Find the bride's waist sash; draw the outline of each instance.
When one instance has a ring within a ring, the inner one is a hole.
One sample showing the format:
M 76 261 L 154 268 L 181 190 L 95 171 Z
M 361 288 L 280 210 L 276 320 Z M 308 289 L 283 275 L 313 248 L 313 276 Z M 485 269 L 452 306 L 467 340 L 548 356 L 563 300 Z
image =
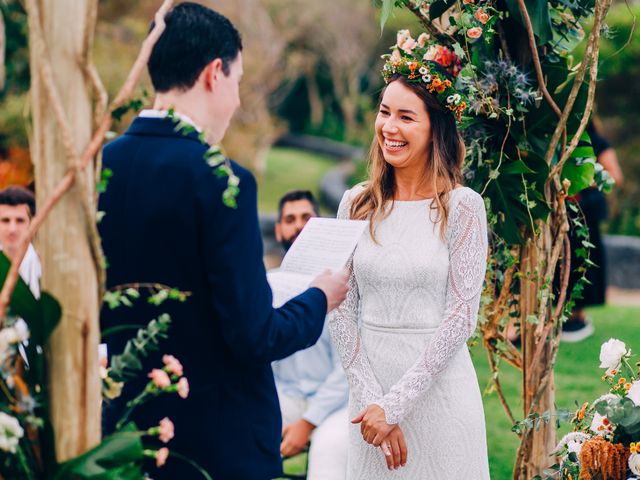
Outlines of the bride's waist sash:
M 393 326 L 384 326 L 361 322 L 361 328 L 364 329 L 377 332 L 381 332 L 391 334 L 432 334 L 436 332 L 439 326 L 425 327 L 415 327 Z

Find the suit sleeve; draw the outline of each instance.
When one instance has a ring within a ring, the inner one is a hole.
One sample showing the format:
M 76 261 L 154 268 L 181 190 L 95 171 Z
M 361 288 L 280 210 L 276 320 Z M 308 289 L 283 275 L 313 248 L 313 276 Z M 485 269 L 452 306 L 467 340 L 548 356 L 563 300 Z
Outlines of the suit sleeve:
M 327 308 L 327 301 L 323 292 L 316 288 L 309 289 L 277 309 L 272 308 L 272 293 L 267 281 L 263 260 L 263 249 L 257 214 L 257 188 L 253 175 L 240 167 L 233 168 L 240 178 L 240 193 L 237 198 L 237 209 L 229 208 L 222 203 L 222 183 L 226 184 L 226 179 L 203 179 L 204 185 L 199 191 L 198 207 L 201 215 L 205 267 L 215 315 L 218 321 L 226 344 L 240 362 L 269 362 L 287 357 L 297 351 L 313 345 L 318 339 L 322 331 Z

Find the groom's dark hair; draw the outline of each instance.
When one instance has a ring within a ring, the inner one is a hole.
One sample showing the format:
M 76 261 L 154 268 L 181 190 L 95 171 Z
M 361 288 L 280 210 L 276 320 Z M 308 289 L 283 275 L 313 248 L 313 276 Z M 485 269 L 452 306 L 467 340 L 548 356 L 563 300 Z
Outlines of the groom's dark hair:
M 154 46 L 148 62 L 148 69 L 153 86 L 157 92 L 164 92 L 174 89 L 188 90 L 193 86 L 204 68 L 216 58 L 222 59 L 224 75 L 229 75 L 229 64 L 235 60 L 242 49 L 242 42 L 240 34 L 231 22 L 224 16 L 204 6 L 189 2 L 184 2 L 171 9 L 165 17 L 166 28 Z

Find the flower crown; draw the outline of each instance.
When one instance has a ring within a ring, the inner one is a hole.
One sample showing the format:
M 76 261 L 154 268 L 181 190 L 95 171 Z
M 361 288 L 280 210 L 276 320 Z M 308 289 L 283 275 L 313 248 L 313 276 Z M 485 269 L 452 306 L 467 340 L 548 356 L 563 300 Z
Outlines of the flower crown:
M 438 45 L 427 45 L 428 35 L 424 32 L 417 41 L 412 38 L 408 30 L 398 31 L 397 44 L 391 47 L 393 53 L 382 55 L 385 62 L 382 73 L 385 83 L 389 83 L 393 77 L 399 75 L 405 77 L 409 83 L 423 83 L 429 92 L 433 94 L 442 105 L 453 112 L 459 122 L 467 106 L 466 98 L 456 90 L 451 79 L 456 77 L 460 69 L 461 62 L 459 57 L 444 46 Z

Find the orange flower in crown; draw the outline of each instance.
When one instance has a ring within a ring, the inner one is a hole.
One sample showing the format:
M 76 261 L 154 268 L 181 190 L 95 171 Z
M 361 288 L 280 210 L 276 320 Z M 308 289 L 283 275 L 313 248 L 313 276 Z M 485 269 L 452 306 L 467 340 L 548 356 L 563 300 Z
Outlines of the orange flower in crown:
M 426 33 L 421 34 L 415 41 L 408 30 L 400 30 L 397 35 L 396 44 L 391 49 L 391 53 L 381 56 L 385 61 L 382 74 L 386 83 L 390 82 L 394 77 L 403 76 L 410 82 L 424 84 L 428 91 L 433 94 L 444 107 L 452 112 L 460 122 L 467 106 L 466 100 L 462 94 L 457 91 L 452 80 L 457 76 L 461 68 L 461 59 L 452 51 L 441 45 L 428 45 L 429 37 Z

